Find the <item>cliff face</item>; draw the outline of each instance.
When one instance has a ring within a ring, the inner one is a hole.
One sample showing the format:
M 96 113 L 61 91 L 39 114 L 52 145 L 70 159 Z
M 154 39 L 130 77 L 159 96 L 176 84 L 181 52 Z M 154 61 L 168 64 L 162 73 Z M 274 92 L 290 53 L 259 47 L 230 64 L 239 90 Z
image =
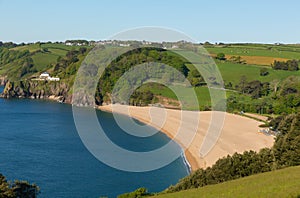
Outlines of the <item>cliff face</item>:
M 71 94 L 69 94 L 70 89 L 69 87 L 66 83 L 62 82 L 58 82 L 36 81 L 31 81 L 27 81 L 7 82 L 4 90 L 1 96 L 1 97 L 8 98 L 22 98 L 43 99 L 47 99 L 54 100 L 67 103 L 71 103 Z
M 8 81 L 6 76 L 0 76 L 0 86 L 5 86 L 5 85 L 7 82 Z

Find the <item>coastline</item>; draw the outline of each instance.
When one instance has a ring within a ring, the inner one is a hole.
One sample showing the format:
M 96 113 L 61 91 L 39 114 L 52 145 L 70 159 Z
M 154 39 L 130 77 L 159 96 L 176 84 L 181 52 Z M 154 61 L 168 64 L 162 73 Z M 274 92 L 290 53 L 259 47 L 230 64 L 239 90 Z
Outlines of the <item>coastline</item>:
M 122 105 L 107 105 L 105 106 L 98 106 L 97 109 L 107 112 L 122 114 L 136 119 L 145 124 L 147 124 L 159 130 L 180 145 L 184 152 L 182 153 L 187 166 L 190 167 L 190 171 L 195 171 L 201 168 L 206 168 L 211 166 L 219 159 L 228 155 L 232 155 L 236 152 L 241 153 L 250 150 L 259 151 L 260 149 L 273 146 L 274 141 L 273 137 L 261 135 L 258 133 L 259 127 L 262 123 L 248 118 L 237 115 L 226 113 L 224 125 L 220 136 L 214 148 L 205 156 L 201 157 L 200 152 L 201 145 L 208 129 L 212 113 L 212 112 L 191 112 L 186 111 L 187 115 L 194 116 L 200 115 L 200 120 L 195 137 L 187 149 L 185 146 L 185 137 L 176 137 L 179 127 L 185 127 L 185 130 L 189 130 L 191 123 L 188 122 L 179 124 L 181 123 L 180 110 L 164 109 L 166 113 L 165 121 L 161 127 L 161 123 L 156 122 L 157 120 L 151 118 L 151 115 L 161 121 L 162 114 L 157 111 L 160 108 L 154 107 L 138 107 Z M 240 123 L 237 126 L 236 123 Z

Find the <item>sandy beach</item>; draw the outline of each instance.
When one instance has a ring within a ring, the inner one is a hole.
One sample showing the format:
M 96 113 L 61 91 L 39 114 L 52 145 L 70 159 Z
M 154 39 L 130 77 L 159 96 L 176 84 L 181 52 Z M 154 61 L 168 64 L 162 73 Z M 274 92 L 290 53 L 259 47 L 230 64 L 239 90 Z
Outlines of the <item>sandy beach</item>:
M 109 105 L 105 106 L 99 106 L 99 109 L 103 111 L 118 113 L 130 116 L 142 122 L 158 129 L 175 141 L 185 150 L 185 156 L 193 171 L 211 166 L 219 159 L 228 155 L 234 154 L 235 152 L 242 153 L 249 150 L 259 151 L 261 148 L 272 147 L 275 137 L 263 135 L 259 132 L 259 127 L 262 123 L 255 120 L 237 115 L 226 113 L 222 114 L 225 116 L 224 123 L 215 123 L 216 125 L 220 124 L 221 126 L 220 135 L 213 147 L 207 154 L 201 156 L 200 152 L 204 138 L 209 135 L 208 133 L 212 117 L 215 112 L 206 112 L 184 111 L 165 109 L 154 107 L 138 107 L 119 105 Z M 197 132 L 192 136 L 191 131 Z M 192 142 L 187 141 L 192 137 Z

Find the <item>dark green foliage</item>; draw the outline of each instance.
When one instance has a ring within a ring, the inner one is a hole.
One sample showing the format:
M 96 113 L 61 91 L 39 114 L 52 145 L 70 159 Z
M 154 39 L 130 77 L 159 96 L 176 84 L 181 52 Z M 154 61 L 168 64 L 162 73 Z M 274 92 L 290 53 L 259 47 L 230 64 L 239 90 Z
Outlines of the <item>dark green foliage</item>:
M 36 68 L 34 68 L 34 64 L 32 58 L 28 57 L 29 58 L 25 58 L 22 62 L 22 65 L 21 70 L 19 76 L 20 78 L 28 74 L 37 72 Z
M 300 110 L 300 79 L 297 77 L 291 76 L 279 84 L 279 83 L 274 82 L 269 83 L 265 82 L 257 81 L 248 82 L 246 76 L 242 76 L 240 82 L 236 87 L 236 88 L 240 93 L 231 94 L 228 98 L 227 103 L 228 107 L 228 111 L 241 111 L 257 113 L 265 113 L 269 114 L 276 113 L 274 114 L 290 113 L 294 113 Z
M 1 174 L 0 175 L 0 198 L 14 198 L 15 196 L 15 195 L 11 188 L 10 187 L 9 183 L 7 182 L 5 177 Z
M 14 47 L 18 46 L 18 45 L 12 42 L 6 42 L 4 43 L 0 41 L 0 47 L 10 48 L 14 48 Z
M 292 166 L 300 165 L 300 113 L 291 115 L 281 117 L 281 120 L 275 129 L 280 131 L 281 133 L 277 139 L 276 138 L 276 142 L 274 146 L 274 152 L 277 163 L 277 166 L 280 168 Z
M 266 68 L 261 68 L 260 71 L 260 76 L 265 76 L 269 75 L 268 69 Z
M 216 57 L 216 59 L 221 60 L 226 60 L 225 54 L 223 53 L 218 53 Z
M 12 188 L 13 192 L 17 198 L 36 198 L 40 191 L 38 186 L 34 184 L 29 184 L 28 182 L 24 181 L 15 181 L 11 188 Z
M 126 193 L 118 196 L 118 198 L 139 198 L 149 195 L 149 193 L 148 193 L 146 188 L 140 188 L 135 191 L 130 193 Z
M 110 64 L 106 69 L 100 80 L 98 87 L 98 93 L 102 96 L 98 98 L 104 98 L 108 93 L 112 93 L 112 89 L 121 76 L 132 67 L 140 64 L 152 62 L 156 62 L 168 65 L 176 69 L 180 72 L 187 77 L 189 73 L 189 70 L 186 65 L 187 61 L 181 58 L 174 54 L 162 49 L 150 48 L 139 48 L 126 53 L 119 57 Z M 135 81 L 140 82 L 145 82 L 148 78 L 148 76 L 141 75 L 136 77 Z M 164 73 L 157 71 L 161 78 L 163 78 Z M 97 103 L 101 103 L 98 100 Z
M 247 78 L 244 76 L 243 75 L 240 81 L 239 85 L 237 85 L 237 89 L 244 94 L 248 94 L 249 95 L 253 98 L 258 99 L 256 98 L 260 98 L 263 96 L 267 96 L 269 92 L 269 83 L 263 83 L 257 80 L 249 82 L 247 82 Z
M 192 86 L 195 87 L 202 86 L 206 85 L 206 82 L 205 81 L 198 71 L 199 70 L 193 69 L 195 70 L 192 70 L 189 72 L 188 79 Z
M 154 94 L 151 92 L 147 90 L 148 91 L 135 91 L 131 96 L 130 101 L 130 105 L 137 106 L 146 106 L 152 103 L 153 97 L 154 99 Z
M 298 71 L 299 69 L 299 61 L 295 60 L 289 60 L 286 62 L 276 61 L 276 59 L 272 65 L 271 65 L 274 70 L 283 70 L 294 71 Z
M 270 171 L 274 165 L 274 158 L 270 149 L 264 149 L 257 153 L 253 151 L 245 152 L 242 154 L 235 153 L 233 156 L 228 156 L 223 158 L 219 160 L 210 168 L 205 169 L 201 169 L 197 171 L 189 176 L 181 180 L 176 186 L 172 186 L 166 190 L 169 192 L 175 192 L 192 188 L 196 188 L 201 187 L 208 185 L 220 183 L 231 180 L 259 173 Z
M 58 57 L 56 65 L 54 67 L 54 74 L 63 73 L 67 73 L 70 75 L 72 75 L 76 73 L 78 68 L 75 68 L 73 64 L 72 66 L 72 63 L 75 63 L 79 61 L 78 55 L 79 57 L 80 53 L 81 55 L 87 52 L 86 48 L 80 48 L 80 50 L 79 51 L 75 50 L 68 51 L 65 58 L 59 57 Z M 68 66 L 74 67 L 72 68 L 68 68 Z M 67 69 L 68 71 L 65 70 Z
M 0 48 L 0 65 L 5 64 L 12 63 L 10 62 L 17 60 L 15 59 L 20 59 L 24 57 L 26 57 L 30 55 L 30 52 L 28 50 L 20 51 L 9 50 L 8 48 Z
M 8 183 L 3 175 L 0 174 L 0 198 L 36 198 L 40 191 L 38 186 L 34 184 L 29 184 L 28 182 L 24 181 L 16 181 L 12 184 Z
M 234 56 L 230 57 L 229 61 L 234 63 L 241 64 L 246 64 L 246 61 L 244 60 L 242 60 L 241 56 Z

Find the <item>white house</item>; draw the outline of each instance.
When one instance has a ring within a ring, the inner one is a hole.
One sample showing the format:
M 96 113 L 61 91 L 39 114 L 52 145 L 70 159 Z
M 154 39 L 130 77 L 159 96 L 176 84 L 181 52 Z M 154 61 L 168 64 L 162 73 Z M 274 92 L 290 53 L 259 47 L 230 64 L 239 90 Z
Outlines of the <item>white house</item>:
M 51 77 L 49 73 L 45 72 L 44 72 L 40 75 L 39 80 L 57 81 L 60 81 L 60 78 L 56 77 Z
M 50 76 L 50 74 L 46 72 L 44 72 L 40 75 L 40 79 L 48 79 Z

